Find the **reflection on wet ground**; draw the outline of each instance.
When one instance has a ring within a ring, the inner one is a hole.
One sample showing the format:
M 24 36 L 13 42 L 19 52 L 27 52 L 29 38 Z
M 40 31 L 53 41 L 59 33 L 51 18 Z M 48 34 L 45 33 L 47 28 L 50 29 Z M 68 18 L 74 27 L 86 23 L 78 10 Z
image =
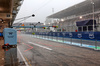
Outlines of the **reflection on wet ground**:
M 19 42 L 18 47 L 20 50 L 25 59 L 25 60 L 29 66 L 100 66 L 99 59 L 100 61 L 100 52 L 98 51 L 96 51 L 88 49 L 75 46 L 69 45 L 66 44 L 62 42 L 63 43 L 51 41 L 47 40 L 44 40 L 43 36 L 42 38 L 36 38 L 32 35 L 23 34 L 19 34 L 19 35 L 18 39 L 20 43 Z M 54 41 L 55 39 L 55 37 L 47 37 L 50 38 L 48 39 L 53 38 Z M 61 40 L 59 39 L 63 40 L 63 39 L 64 38 L 58 38 L 58 40 L 57 41 Z M 47 48 L 51 49 L 53 50 L 48 50 Z M 80 42 L 80 39 L 79 41 L 75 40 L 75 41 Z M 64 39 L 65 40 L 66 40 L 68 39 Z M 33 47 L 32 49 L 30 48 Z M 69 41 L 71 41 L 70 39 Z M 74 41 L 73 39 L 72 41 Z M 26 51 L 27 50 L 29 51 Z
M 5 66 L 100 66 L 99 59 L 100 61 L 100 53 L 99 51 L 95 51 L 87 49 L 74 46 L 72 46 L 62 43 L 50 41 L 36 38 L 33 37 L 28 35 L 19 34 L 17 46 L 17 48 L 13 48 L 5 49 L 5 62 L 6 62 Z M 61 39 L 61 40 L 65 40 L 65 41 L 68 39 L 58 38 L 57 38 L 58 40 L 56 41 L 59 41 Z M 53 36 L 53 40 L 57 39 L 54 37 Z M 51 49 L 53 50 L 48 50 L 47 48 Z M 71 40 L 74 41 L 78 41 L 76 40 Z M 80 42 L 79 40 L 78 42 Z M 49 38 L 50 40 L 50 37 Z
M 17 55 L 17 47 L 13 47 L 15 48 L 6 48 L 4 49 L 5 55 L 5 66 L 21 66 L 26 64 L 22 61 L 19 61 Z
M 4 48 L 5 54 L 5 66 L 18 66 L 17 51 L 17 48 L 6 48 L 5 50 Z

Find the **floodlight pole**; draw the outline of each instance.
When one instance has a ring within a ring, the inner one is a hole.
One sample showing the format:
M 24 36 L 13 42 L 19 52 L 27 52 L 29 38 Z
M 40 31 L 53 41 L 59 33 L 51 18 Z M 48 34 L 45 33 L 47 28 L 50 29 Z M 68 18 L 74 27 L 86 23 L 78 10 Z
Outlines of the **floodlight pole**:
M 94 26 L 94 3 L 95 2 L 91 1 L 93 13 L 93 33 L 95 31 Z

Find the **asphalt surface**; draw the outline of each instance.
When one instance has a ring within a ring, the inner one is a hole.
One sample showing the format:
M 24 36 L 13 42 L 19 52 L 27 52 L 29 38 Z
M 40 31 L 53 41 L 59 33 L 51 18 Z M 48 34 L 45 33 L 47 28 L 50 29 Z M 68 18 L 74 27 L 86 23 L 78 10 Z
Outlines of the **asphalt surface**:
M 18 33 L 18 41 L 17 52 L 19 61 L 24 62 L 23 66 L 26 66 L 24 65 L 29 66 L 100 66 L 100 51 L 98 51 L 94 50 L 76 46 L 68 45 L 64 43 L 55 42 L 47 40 L 40 39 L 32 37 L 32 35 L 30 35 Z

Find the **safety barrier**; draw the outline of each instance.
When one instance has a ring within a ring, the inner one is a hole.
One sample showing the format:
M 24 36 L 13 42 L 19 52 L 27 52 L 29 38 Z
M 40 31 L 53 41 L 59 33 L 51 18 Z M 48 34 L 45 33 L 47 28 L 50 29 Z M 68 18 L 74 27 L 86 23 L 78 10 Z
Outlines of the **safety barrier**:
M 100 41 L 100 32 L 37 32 L 34 34 L 39 35 L 50 36 L 57 37 L 70 38 L 81 39 L 79 38 L 86 40 L 96 40 Z
M 83 47 L 92 48 L 93 49 L 100 50 L 100 32 L 35 32 L 35 34 L 34 36 L 31 32 L 27 32 L 27 34 L 29 34 L 33 36 L 34 37 L 38 38 L 52 41 L 59 42 L 67 44 L 72 45 Z

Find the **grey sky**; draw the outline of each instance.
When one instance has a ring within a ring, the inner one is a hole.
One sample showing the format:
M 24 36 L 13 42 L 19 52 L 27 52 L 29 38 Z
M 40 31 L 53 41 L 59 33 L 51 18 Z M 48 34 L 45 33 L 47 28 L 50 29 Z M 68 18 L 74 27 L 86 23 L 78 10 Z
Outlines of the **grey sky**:
M 39 22 L 44 23 L 47 16 L 51 15 L 52 13 L 53 15 L 52 8 L 54 8 L 54 13 L 58 12 L 69 7 L 81 2 L 85 0 L 24 0 L 23 5 L 22 5 L 20 10 L 16 18 L 16 19 L 27 16 L 34 14 L 35 14 L 35 17 L 32 17 L 24 21 L 27 22 Z M 19 21 L 14 21 L 17 22 Z

